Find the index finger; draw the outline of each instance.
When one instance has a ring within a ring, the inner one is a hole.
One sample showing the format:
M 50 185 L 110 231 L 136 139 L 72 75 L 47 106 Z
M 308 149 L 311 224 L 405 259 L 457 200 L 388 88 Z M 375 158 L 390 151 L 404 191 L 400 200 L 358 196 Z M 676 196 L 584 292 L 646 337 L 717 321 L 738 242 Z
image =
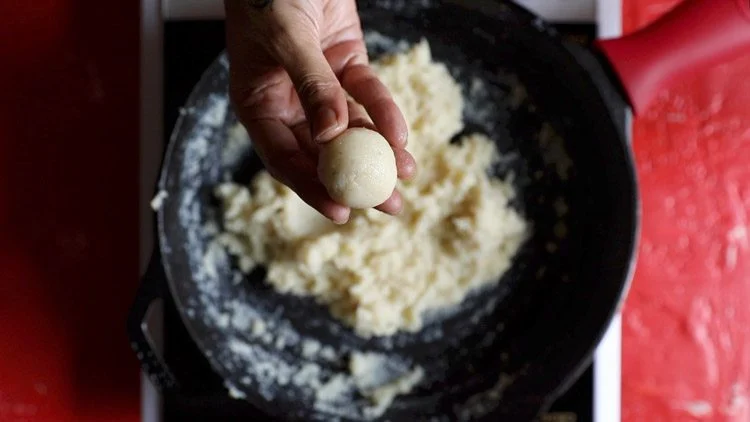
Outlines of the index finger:
M 342 86 L 352 97 L 366 109 L 378 130 L 394 148 L 404 148 L 407 142 L 408 132 L 406 121 L 387 88 L 379 79 L 368 64 L 356 64 L 349 66 L 343 70 L 341 78 Z
M 339 224 L 348 221 L 350 209 L 332 200 L 323 186 L 318 180 L 316 166 L 299 147 L 298 142 L 291 129 L 277 119 L 256 119 L 249 121 L 246 125 L 252 143 L 265 165 L 267 170 L 273 177 L 293 190 L 305 202 L 326 217 Z

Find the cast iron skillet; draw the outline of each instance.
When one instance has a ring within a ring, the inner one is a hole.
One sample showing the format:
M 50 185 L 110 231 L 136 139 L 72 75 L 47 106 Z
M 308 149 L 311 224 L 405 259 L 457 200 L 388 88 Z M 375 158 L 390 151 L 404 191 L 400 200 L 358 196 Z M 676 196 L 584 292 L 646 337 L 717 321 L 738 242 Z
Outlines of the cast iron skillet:
M 158 214 L 159 250 L 144 279 L 128 322 L 134 348 L 154 381 L 164 388 L 178 385 L 161 358 L 152 350 L 141 328 L 148 305 L 159 295 L 158 286 L 166 280 L 189 333 L 230 390 L 276 418 L 309 420 L 364 419 L 357 411 L 367 402 L 358 396 L 333 408 L 315 408 L 310 391 L 289 384 L 279 385 L 278 372 L 303 361 L 301 345 L 305 338 L 336 347 L 341 359 L 313 358 L 326 376 L 345 369 L 345 356 L 352 350 L 376 351 L 425 368 L 425 379 L 411 394 L 397 398 L 382 420 L 532 420 L 579 376 L 618 308 L 628 286 L 637 241 L 639 208 L 637 187 L 627 133 L 628 101 L 636 112 L 644 109 L 661 85 L 735 53 L 748 43 L 747 1 L 689 1 L 649 29 L 623 39 L 603 42 L 598 46 L 611 63 L 599 55 L 565 43 L 541 19 L 513 4 L 494 1 L 415 1 L 375 0 L 359 2 L 362 20 L 373 57 L 401 47 L 392 40 L 415 42 L 423 37 L 430 41 L 435 59 L 444 62 L 463 85 L 468 104 L 465 114 L 467 132 L 487 132 L 509 158 L 491 170 L 501 177 L 512 173 L 520 196 L 514 204 L 533 224 L 533 234 L 499 285 L 470 296 L 456 313 L 432 318 L 422 333 L 364 340 L 330 317 L 326 310 L 310 300 L 276 294 L 263 284 L 262 271 L 243 278 L 231 258 L 210 246 L 221 217 L 211 189 L 227 177 L 246 184 L 262 165 L 248 150 L 237 163 L 222 158 L 227 129 L 236 121 L 230 111 L 226 116 L 227 62 L 223 55 L 212 64 L 196 86 L 172 134 L 158 187 L 169 194 Z M 285 341 L 269 345 L 255 337 L 237 320 L 249 313 L 261 317 Z

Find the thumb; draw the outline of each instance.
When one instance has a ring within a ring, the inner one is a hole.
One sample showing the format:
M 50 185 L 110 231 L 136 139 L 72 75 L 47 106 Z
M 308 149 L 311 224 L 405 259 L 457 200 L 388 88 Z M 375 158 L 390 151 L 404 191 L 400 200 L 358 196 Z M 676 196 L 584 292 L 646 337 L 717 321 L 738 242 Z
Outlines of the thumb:
M 280 53 L 279 61 L 290 76 L 300 100 L 311 129 L 313 139 L 317 142 L 328 142 L 346 129 L 348 125 L 348 108 L 345 93 L 318 43 L 304 40 L 292 39 Z

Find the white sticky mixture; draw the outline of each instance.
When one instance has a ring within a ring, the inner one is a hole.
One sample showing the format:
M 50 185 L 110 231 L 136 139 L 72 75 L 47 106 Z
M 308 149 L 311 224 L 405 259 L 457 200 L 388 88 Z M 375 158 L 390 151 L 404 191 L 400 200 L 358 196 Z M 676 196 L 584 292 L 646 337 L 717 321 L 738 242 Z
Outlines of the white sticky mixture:
M 499 158 L 492 140 L 481 134 L 466 135 L 455 144 L 448 141 L 463 128 L 461 89 L 442 64 L 433 62 L 427 42 L 421 42 L 407 52 L 386 58 L 374 65 L 377 74 L 388 87 L 406 118 L 410 129 L 409 149 L 418 163 L 418 174 L 414 180 L 398 184 L 405 204 L 401 216 L 392 217 L 373 210 L 356 211 L 347 225 L 335 226 L 306 205 L 289 189 L 262 171 L 248 187 L 227 182 L 214 190 L 222 202 L 224 231 L 218 239 L 237 260 L 242 271 L 247 272 L 260 265 L 268 267 L 267 281 L 279 292 L 312 297 L 329 306 L 332 314 L 350 324 L 360 336 L 391 335 L 401 330 L 416 331 L 422 327 L 424 312 L 456 305 L 473 289 L 496 282 L 507 269 L 527 234 L 527 222 L 508 204 L 515 194 L 511 183 L 488 176 L 487 169 Z

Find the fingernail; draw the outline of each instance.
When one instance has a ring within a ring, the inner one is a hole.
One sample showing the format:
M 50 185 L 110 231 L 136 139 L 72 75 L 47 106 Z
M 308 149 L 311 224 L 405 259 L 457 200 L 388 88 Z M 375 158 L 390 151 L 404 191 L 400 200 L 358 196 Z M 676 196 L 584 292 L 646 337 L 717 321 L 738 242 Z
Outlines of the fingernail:
M 317 112 L 316 120 L 313 127 L 315 132 L 315 140 L 318 142 L 326 142 L 332 139 L 341 126 L 337 119 L 337 115 L 333 109 L 326 107 L 324 107 Z

